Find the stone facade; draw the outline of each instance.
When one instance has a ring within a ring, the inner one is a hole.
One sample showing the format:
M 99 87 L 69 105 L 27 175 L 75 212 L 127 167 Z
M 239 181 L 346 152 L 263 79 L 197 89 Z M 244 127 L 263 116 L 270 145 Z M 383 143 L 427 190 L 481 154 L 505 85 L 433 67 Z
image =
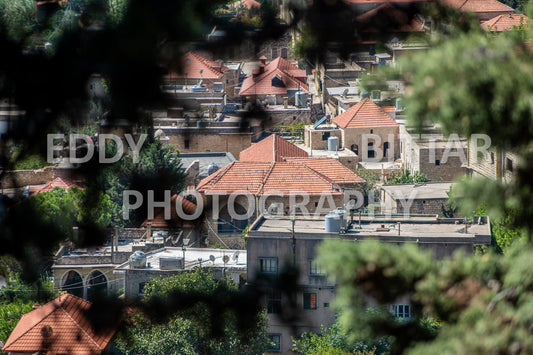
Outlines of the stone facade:
M 220 129 L 200 128 L 191 127 L 189 128 L 182 128 L 164 127 L 163 130 L 166 136 L 169 138 L 168 143 L 177 148 L 177 150 L 184 153 L 203 152 L 230 152 L 233 156 L 238 156 L 241 151 L 251 146 L 252 132 L 241 131 L 237 128 Z
M 323 125 L 315 130 L 310 124 L 309 126 L 305 126 L 304 133 L 304 144 L 311 149 L 328 149 L 328 137 L 335 137 L 339 138 L 339 147 L 343 147 L 341 142 L 342 134 L 340 129 L 336 126 L 325 126 Z
M 501 180 L 505 182 L 511 181 L 520 163 L 518 155 L 511 152 L 499 151 L 494 148 L 489 148 L 486 155 L 478 154 L 474 153 L 472 146 L 472 141 L 469 141 L 469 148 L 470 148 L 468 156 L 468 171 L 474 177 L 479 176 L 495 180 Z
M 22 187 L 30 185 L 38 185 L 45 184 L 54 178 L 54 171 L 53 167 L 44 167 L 46 168 L 35 170 L 20 170 L 8 171 L 4 172 L 4 175 L 1 182 L 2 188 L 13 188 Z
M 372 144 L 375 153 L 375 157 L 373 161 L 394 161 L 400 157 L 399 130 L 399 126 L 386 126 L 388 127 L 362 128 L 351 128 L 341 129 L 341 145 L 346 149 L 350 149 L 359 155 L 359 161 L 372 161 L 370 144 Z M 384 150 L 384 148 L 388 143 L 388 148 Z

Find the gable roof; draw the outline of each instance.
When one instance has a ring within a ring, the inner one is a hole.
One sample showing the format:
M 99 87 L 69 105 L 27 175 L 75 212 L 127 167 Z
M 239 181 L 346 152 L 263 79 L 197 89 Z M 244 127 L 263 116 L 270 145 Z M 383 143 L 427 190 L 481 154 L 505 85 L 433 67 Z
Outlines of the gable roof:
M 191 79 L 220 79 L 228 68 L 224 66 L 219 62 L 211 60 L 195 52 L 186 52 L 182 58 L 182 73 L 178 73 L 172 72 L 167 75 L 168 76 Z
M 287 157 L 286 161 L 305 165 L 310 168 L 326 176 L 335 182 L 340 184 L 355 183 L 364 183 L 366 181 L 360 177 L 354 172 L 335 159 L 327 157 L 310 157 L 306 158 L 292 157 Z
M 240 161 L 272 162 L 275 161 L 283 161 L 283 157 L 307 157 L 309 154 L 302 149 L 275 134 L 271 134 L 271 135 L 257 143 L 253 144 L 248 148 L 240 152 Z
M 530 27 L 529 26 L 530 19 L 526 16 L 522 14 L 508 14 L 504 15 L 500 15 L 482 23 L 481 25 L 484 30 L 488 31 L 501 32 L 507 30 L 511 30 L 519 28 L 522 24 L 524 28 Z
M 340 115 L 334 118 L 333 122 L 343 128 L 375 127 L 396 126 L 400 126 L 390 115 L 385 112 L 385 110 L 377 105 L 368 98 L 366 98 L 361 101 Z
M 104 350 L 115 333 L 113 329 L 97 333 L 90 324 L 85 314 L 89 310 L 91 303 L 87 301 L 70 294 L 65 294 L 42 306 L 22 316 L 17 325 L 7 340 L 2 350 L 6 352 L 22 352 L 33 353 L 37 352 L 79 354 L 99 354 Z M 51 335 L 46 338 L 43 329 L 47 326 L 51 327 Z
M 80 187 L 75 182 L 65 180 L 59 177 L 54 178 L 54 179 L 43 185 L 30 186 L 29 191 L 29 196 L 35 196 L 41 193 L 52 191 L 56 188 L 61 188 L 67 191 L 72 187 Z
M 182 220 L 179 216 L 176 209 L 176 203 L 181 204 L 183 213 L 187 215 L 193 215 L 197 208 L 196 204 L 184 198 L 177 194 L 171 195 L 170 212 L 170 219 L 165 219 L 164 211 L 165 213 L 164 207 L 154 207 L 154 219 L 146 219 L 142 224 L 143 227 L 146 227 L 148 223 L 151 223 L 151 226 L 157 228 L 168 228 L 185 227 L 189 227 L 194 225 L 193 221 L 186 220 Z
M 445 4 L 455 8 L 462 11 L 466 11 L 475 13 L 480 12 L 507 12 L 514 13 L 514 9 L 496 0 L 443 0 Z
M 203 192 L 207 195 L 213 195 L 220 194 L 227 195 L 238 191 L 241 193 L 245 191 L 253 195 L 263 195 L 271 193 L 285 196 L 306 193 L 310 195 L 320 195 L 328 192 L 334 195 L 342 195 L 340 187 L 333 180 L 303 164 L 288 162 L 233 162 L 233 163 L 218 171 L 201 181 L 196 190 Z
M 302 70 L 281 57 L 278 57 L 263 67 L 263 72 L 255 76 L 253 75 L 245 78 L 241 87 L 239 95 L 254 95 L 277 94 L 285 94 L 289 88 L 294 89 L 300 89 L 305 92 L 310 92 L 305 81 L 306 75 L 305 70 Z M 284 86 L 272 86 L 272 79 L 277 75 L 282 82 Z
M 404 10 L 388 2 L 386 2 L 373 9 L 366 12 L 356 17 L 357 22 L 363 26 L 364 32 L 383 32 L 383 24 L 386 24 L 387 32 L 408 32 L 426 32 L 423 24 L 417 17 L 410 15 Z

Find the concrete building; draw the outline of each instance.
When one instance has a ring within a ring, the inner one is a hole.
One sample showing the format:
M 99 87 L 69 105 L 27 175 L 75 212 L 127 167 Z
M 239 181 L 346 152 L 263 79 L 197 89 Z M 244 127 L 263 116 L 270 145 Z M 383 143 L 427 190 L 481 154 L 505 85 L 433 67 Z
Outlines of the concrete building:
M 408 216 L 422 214 L 442 215 L 442 207 L 445 205 L 449 198 L 448 194 L 453 186 L 453 183 L 426 183 L 422 184 L 409 184 L 383 185 L 381 188 L 381 213 L 388 214 L 404 214 Z
M 510 15 L 514 14 L 515 10 L 511 7 L 504 4 L 496 0 L 482 0 L 484 1 L 476 0 L 443 0 L 444 4 L 463 12 L 468 12 L 472 13 L 481 21 L 486 21 L 491 19 L 497 16 L 504 15 Z
M 286 266 L 294 261 L 300 271 L 297 286 L 296 304 L 299 316 L 297 320 L 289 325 L 283 321 L 280 313 L 291 301 L 285 296 L 274 291 L 264 299 L 269 318 L 268 333 L 279 342 L 279 352 L 288 354 L 292 345 L 291 336 L 297 336 L 303 332 L 319 332 L 321 325 L 328 326 L 334 323 L 335 315 L 330 305 L 335 295 L 335 284 L 328 280 L 315 260 L 317 246 L 325 239 L 339 239 L 352 243 L 363 243 L 367 240 L 377 240 L 387 243 L 414 243 L 425 249 L 432 250 L 436 259 L 448 257 L 458 249 L 473 252 L 474 245 L 489 245 L 491 241 L 490 225 L 487 217 L 475 218 L 476 224 L 465 224 L 463 219 L 443 219 L 432 216 L 405 218 L 397 215 L 388 217 L 376 215 L 370 216 L 361 216 L 361 222 L 356 218 L 352 221 L 347 217 L 342 233 L 340 227 L 332 232 L 325 231 L 325 219 L 307 219 L 298 217 L 293 221 L 289 218 L 271 219 L 261 216 L 253 223 L 248 232 L 247 249 L 248 282 L 253 283 L 262 275 L 276 277 Z M 408 300 L 398 300 L 403 304 L 408 304 Z
M 202 153 L 180 153 L 179 157 L 182 169 L 186 175 L 186 186 L 192 186 L 196 187 L 200 181 L 208 176 L 215 171 L 224 167 L 235 160 L 234 156 L 228 152 L 204 152 Z
M 143 296 L 146 283 L 156 277 L 161 276 L 166 277 L 193 270 L 194 268 L 201 267 L 209 269 L 217 280 L 226 277 L 230 277 L 237 286 L 246 282 L 247 262 L 246 250 L 215 249 L 203 248 L 177 248 L 167 247 L 162 249 L 156 250 L 145 254 L 140 252 L 132 255 L 130 259 L 124 263 L 116 267 L 114 273 L 124 280 L 124 290 L 126 299 L 135 299 Z

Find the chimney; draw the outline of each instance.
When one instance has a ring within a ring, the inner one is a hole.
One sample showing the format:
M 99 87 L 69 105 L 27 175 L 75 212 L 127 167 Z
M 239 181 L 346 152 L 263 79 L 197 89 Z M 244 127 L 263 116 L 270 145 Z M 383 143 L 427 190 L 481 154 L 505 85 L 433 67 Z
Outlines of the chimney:
M 266 59 L 268 59 L 264 56 L 261 56 L 259 59 L 260 61 L 263 66 L 266 65 Z
M 288 107 L 288 97 L 284 97 L 283 100 L 284 109 L 287 109 Z

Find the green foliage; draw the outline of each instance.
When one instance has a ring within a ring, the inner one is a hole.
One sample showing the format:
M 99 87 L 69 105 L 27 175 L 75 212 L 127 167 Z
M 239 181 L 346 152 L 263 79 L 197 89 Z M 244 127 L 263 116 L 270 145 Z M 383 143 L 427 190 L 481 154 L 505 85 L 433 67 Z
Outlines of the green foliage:
M 56 188 L 52 191 L 41 193 L 28 201 L 38 211 L 42 217 L 43 222 L 55 226 L 67 237 L 71 236 L 73 227 L 90 221 L 100 228 L 106 228 L 110 226 L 112 221 L 112 212 L 113 205 L 109 196 L 102 192 L 97 192 L 73 187 L 66 191 L 60 188 Z
M 13 170 L 38 169 L 40 169 L 51 165 L 39 154 L 24 154 L 24 149 L 20 146 L 16 146 L 11 149 L 11 153 L 12 152 L 10 161 L 13 163 Z
M 409 184 L 422 183 L 429 182 L 430 180 L 427 176 L 417 171 L 413 174 L 410 173 L 410 171 L 406 170 L 400 175 L 395 175 L 391 180 L 386 183 L 389 184 Z
M 172 146 L 164 145 L 159 141 L 149 136 L 143 145 L 139 155 L 139 162 L 134 164 L 132 156 L 125 156 L 118 162 L 105 167 L 102 172 L 99 182 L 111 201 L 111 206 L 110 210 L 112 223 L 116 226 L 138 226 L 146 216 L 146 209 L 132 213 L 130 220 L 124 220 L 122 210 L 124 191 L 129 189 L 147 192 L 147 188 L 161 192 L 165 190 L 170 190 L 172 194 L 178 193 L 182 190 L 185 178 L 184 174 L 180 169 L 180 162 L 176 155 L 175 150 Z M 145 181 L 142 186 L 134 185 L 140 176 Z M 106 153 L 110 156 L 114 155 L 114 150 L 110 147 L 106 147 Z M 145 195 L 144 201 L 148 200 Z
M 121 333 L 117 340 L 117 348 L 125 354 L 196 354 L 200 353 L 211 354 L 257 354 L 262 353 L 271 345 L 266 333 L 266 315 L 262 314 L 258 317 L 256 328 L 246 330 L 244 334 L 239 334 L 236 325 L 236 317 L 232 314 L 224 314 L 223 318 L 215 320 L 223 323 L 223 333 L 221 338 L 213 337 L 210 330 L 213 320 L 208 309 L 202 302 L 192 303 L 182 311 L 159 324 L 149 320 L 139 313 L 135 313 L 131 316 L 126 330 Z M 216 281 L 211 273 L 200 267 L 191 272 L 185 272 L 175 276 L 157 278 L 149 282 L 146 286 L 145 302 L 150 302 L 160 298 L 164 298 L 176 292 L 187 294 L 209 297 L 222 296 L 225 290 L 236 290 L 236 286 L 229 280 Z
M 15 301 L 7 303 L 4 302 L 0 303 L 0 341 L 5 342 L 20 319 L 21 316 L 31 311 L 32 307 L 35 303 L 31 301 L 27 301 L 25 302 L 19 299 L 15 300 Z
M 530 313 L 533 296 L 533 276 L 525 270 L 532 267 L 533 247 L 522 240 L 513 244 L 506 255 L 500 256 L 490 253 L 478 257 L 457 253 L 454 258 L 435 262 L 430 253 L 419 251 L 415 245 L 397 246 L 372 242 L 348 243 L 344 241 L 325 241 L 320 248 L 318 261 L 324 264 L 327 272 L 338 284 L 335 306 L 341 313 L 339 321 L 351 341 L 374 339 L 385 336 L 392 340 L 392 353 L 424 354 L 461 353 L 467 354 L 495 352 L 506 353 L 533 348 L 533 343 L 529 335 L 530 329 Z M 394 322 L 385 306 L 406 295 L 410 295 L 414 318 L 408 322 Z M 371 297 L 384 307 L 377 307 L 371 314 L 365 311 L 367 297 Z M 436 324 L 423 320 L 422 313 L 441 321 Z
M 14 39 L 20 40 L 34 31 L 37 25 L 35 18 L 35 1 L 31 0 L 0 0 L 0 19 L 5 25 L 8 30 L 9 35 Z

